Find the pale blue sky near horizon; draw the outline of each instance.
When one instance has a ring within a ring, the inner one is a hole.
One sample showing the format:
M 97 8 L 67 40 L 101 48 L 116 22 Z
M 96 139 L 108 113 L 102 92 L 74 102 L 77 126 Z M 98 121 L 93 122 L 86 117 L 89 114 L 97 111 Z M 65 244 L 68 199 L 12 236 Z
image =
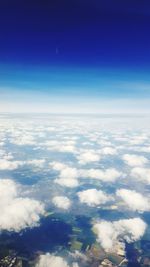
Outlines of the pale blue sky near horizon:
M 0 112 L 32 112 L 77 113 L 150 113 L 150 80 L 147 72 L 145 71 L 113 68 L 107 67 L 73 67 L 69 68 L 65 66 L 22 66 L 5 64 L 0 66 Z

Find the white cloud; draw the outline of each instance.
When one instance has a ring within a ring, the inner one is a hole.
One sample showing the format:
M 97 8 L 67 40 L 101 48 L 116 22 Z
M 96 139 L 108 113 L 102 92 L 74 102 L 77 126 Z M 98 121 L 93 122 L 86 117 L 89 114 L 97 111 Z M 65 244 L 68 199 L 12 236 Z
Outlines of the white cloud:
M 138 150 L 136 151 L 140 151 L 141 149 L 141 152 L 150 153 L 150 146 L 141 146 L 143 147 L 138 147 Z
M 68 264 L 62 257 L 53 255 L 49 253 L 47 253 L 43 255 L 40 255 L 39 259 L 36 265 L 36 267 L 79 267 L 77 263 L 73 263 L 70 265 L 68 265 Z
M 77 193 L 77 194 L 79 198 L 81 203 L 84 203 L 88 205 L 89 206 L 94 206 L 92 207 L 97 206 L 103 204 L 110 200 L 110 197 L 101 190 L 92 189 L 88 189 L 88 190 L 81 191 Z
M 0 144 L 0 146 L 4 146 L 5 142 L 1 141 Z
M 125 163 L 132 167 L 137 166 L 141 167 L 142 166 L 146 164 L 147 162 L 148 164 L 148 159 L 146 157 L 142 156 L 135 155 L 131 154 L 125 154 L 123 157 L 123 161 L 124 159 Z
M 89 151 L 91 150 L 83 152 L 81 154 L 77 156 L 77 158 L 80 164 L 84 164 L 83 165 L 88 163 L 95 162 L 99 161 L 101 158 L 101 156 L 97 153 L 93 151 Z
M 74 262 L 73 264 L 72 262 L 72 267 L 79 267 L 78 263 Z
M 106 251 L 110 251 L 115 249 L 116 246 L 120 240 L 124 240 L 130 243 L 131 242 L 138 240 L 143 236 L 146 229 L 146 224 L 142 219 L 138 218 L 135 218 L 131 219 L 124 219 L 112 222 L 106 221 L 99 221 L 95 223 L 93 228 L 95 233 L 97 234 L 97 240 Z
M 55 183 L 56 183 L 62 186 L 71 187 L 69 188 L 74 187 L 78 186 L 78 184 L 79 184 L 77 179 L 79 174 L 77 169 L 75 168 L 70 167 L 62 163 L 58 162 L 53 162 L 49 164 L 54 170 L 59 171 L 59 175 L 58 178 L 55 179 Z
M 0 159 L 0 170 L 14 170 L 18 168 L 19 166 L 23 165 L 23 162 L 19 161 L 12 161 L 4 159 Z
M 27 227 L 31 227 L 36 226 L 40 219 L 40 215 L 44 214 L 44 208 L 42 204 L 38 201 L 32 199 L 26 198 L 22 198 L 18 196 L 18 188 L 16 184 L 11 180 L 7 179 L 3 180 L 0 180 L 0 200 L 1 198 L 0 207 L 0 229 L 2 230 L 15 231 L 17 232 Z
M 73 145 L 69 145 L 67 144 L 65 145 L 59 146 L 59 149 L 58 147 L 57 151 L 65 153 L 65 152 L 68 153 L 66 152 L 71 153 L 75 153 L 76 151 L 75 147 Z
M 75 141 L 71 140 L 70 141 L 66 141 L 50 140 L 52 141 L 47 141 L 45 144 L 48 150 L 53 151 L 55 151 L 65 153 L 75 153 L 76 151 L 75 145 Z
M 53 168 L 54 170 L 59 171 L 60 171 L 66 168 L 67 166 L 67 165 L 60 162 L 56 162 L 54 161 L 50 163 L 49 162 L 49 166 Z
M 150 146 L 144 146 L 146 145 L 142 146 L 130 146 L 130 148 L 129 149 L 133 151 L 139 152 L 150 153 Z
M 67 177 L 69 178 L 57 178 L 53 181 L 56 181 L 54 182 L 62 186 L 73 188 L 73 187 L 77 187 L 79 184 L 78 180 L 76 179 L 71 178 Z
M 81 171 L 81 176 L 87 178 L 85 177 L 89 178 L 96 179 L 100 180 L 104 182 L 115 182 L 122 174 L 122 173 L 118 171 L 114 168 L 110 168 L 105 170 L 97 169 L 81 170 L 80 173 Z
M 56 267 L 69 267 L 69 266 L 65 260 L 61 257 L 52 255 L 53 254 L 47 253 L 44 255 L 40 255 L 38 263 L 37 262 L 36 267 L 51 267 L 49 266 Z
M 122 199 L 128 207 L 132 210 L 143 211 L 141 212 L 150 210 L 150 204 L 148 198 L 147 198 L 139 193 L 133 190 L 123 189 L 119 189 L 118 191 L 117 189 L 116 195 L 121 198 L 122 198 Z
M 148 137 L 145 135 L 138 135 L 140 136 L 136 136 L 130 139 L 130 141 L 129 141 L 131 145 L 138 145 L 142 144 L 146 141 Z
M 18 161 L 12 160 L 13 158 L 13 156 L 8 154 L 4 156 L 3 155 L 3 159 L 0 159 L 0 170 L 14 170 L 20 167 L 20 166 L 27 165 L 33 165 L 31 166 L 42 168 L 44 166 L 45 160 L 43 159 L 36 159 L 24 161 Z
M 45 160 L 46 159 L 32 159 L 34 160 L 29 160 L 25 162 L 25 164 L 32 165 L 36 167 L 41 168 L 44 166 Z
M 101 149 L 100 152 L 105 155 L 116 155 L 117 154 L 117 150 L 115 148 L 111 147 L 105 147 Z
M 70 208 L 71 204 L 71 203 L 70 199 L 64 196 L 56 196 L 54 197 L 53 197 L 52 201 L 54 205 L 58 207 L 58 208 L 65 209 L 66 210 Z
M 133 168 L 131 171 L 131 176 L 147 184 L 150 184 L 150 168 L 145 168 L 135 167 L 137 168 Z
M 83 261 L 84 262 L 88 261 L 88 257 L 83 253 L 80 252 L 76 250 L 77 251 L 71 252 L 68 253 L 73 257 L 71 258 L 74 258 L 76 260 L 80 260 L 80 262 Z
M 55 170 L 60 172 L 59 177 L 62 178 L 66 178 L 68 177 L 73 179 L 77 178 L 79 174 L 77 169 L 75 168 L 69 167 L 68 165 L 58 162 L 53 162 L 48 165 L 50 166 Z
M 63 169 L 62 169 L 59 176 L 61 178 L 66 178 L 67 177 L 73 179 L 74 177 L 74 179 L 78 177 L 79 173 L 78 175 L 78 170 L 75 168 L 67 167 Z
M 110 141 L 101 139 L 102 140 L 98 140 L 97 143 L 102 146 L 111 146 L 112 145 Z
M 78 184 L 77 178 L 82 177 L 87 178 L 98 179 L 104 182 L 114 182 L 123 174 L 114 168 L 110 168 L 105 170 L 99 169 L 78 169 L 71 167 L 68 166 L 68 165 L 58 162 L 53 162 L 48 165 L 54 169 L 54 170 L 59 171 L 59 178 L 57 178 L 57 181 L 61 179 L 62 183 L 63 183 L 64 179 L 66 182 L 66 178 L 68 180 L 73 180 L 72 182 L 76 184 Z M 75 179 L 76 181 L 76 182 L 74 181 Z
M 0 149 L 0 161 L 2 166 L 4 162 L 4 164 L 5 166 L 5 163 L 14 162 L 10 160 L 14 160 L 12 159 L 14 158 L 11 152 L 7 152 L 4 150 Z
M 0 180 L 0 197 L 1 201 L 0 202 L 0 206 L 4 206 L 6 203 L 10 203 L 12 199 L 14 199 L 17 195 L 17 187 L 15 183 L 11 180 L 7 179 L 3 180 Z
M 20 134 L 18 137 L 17 135 L 12 138 L 11 138 L 10 142 L 16 145 L 22 146 L 23 145 L 35 145 L 36 143 L 33 136 L 31 135 L 27 135 L 29 134 L 22 136 L 22 133 L 20 137 Z

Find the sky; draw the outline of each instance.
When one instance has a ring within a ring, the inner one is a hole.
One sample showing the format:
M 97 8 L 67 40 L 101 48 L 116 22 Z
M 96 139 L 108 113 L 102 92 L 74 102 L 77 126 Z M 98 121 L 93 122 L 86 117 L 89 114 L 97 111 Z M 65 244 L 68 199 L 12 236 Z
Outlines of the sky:
M 0 112 L 35 112 L 68 113 L 150 113 L 150 52 L 149 48 L 150 44 L 149 28 L 150 22 L 150 2 L 147 0 L 139 1 L 132 0 L 128 1 L 108 0 L 103 1 L 99 0 L 57 0 L 53 1 L 43 0 L 44 1 L 22 0 L 1 0 L 0 6 Z

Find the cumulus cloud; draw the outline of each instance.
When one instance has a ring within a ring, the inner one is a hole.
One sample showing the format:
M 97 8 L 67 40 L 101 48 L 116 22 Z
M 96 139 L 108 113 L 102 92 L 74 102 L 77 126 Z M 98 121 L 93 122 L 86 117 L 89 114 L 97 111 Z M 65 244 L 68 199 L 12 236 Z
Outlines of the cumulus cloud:
M 53 162 L 48 165 L 51 167 L 55 170 L 59 172 L 59 177 L 55 181 L 61 184 L 66 183 L 70 181 L 71 184 L 75 184 L 73 185 L 76 186 L 78 185 L 78 182 L 77 178 L 81 177 L 82 178 L 89 178 L 96 179 L 100 180 L 104 182 L 114 182 L 123 174 L 114 168 L 109 168 L 105 170 L 99 169 L 79 169 L 67 166 L 68 165 L 58 162 Z
M 6 204 L 6 203 L 10 203 L 12 199 L 14 199 L 17 195 L 17 187 L 15 183 L 11 180 L 7 179 L 3 180 L 0 180 L 0 200 L 1 198 L 0 205 L 2 206 Z
M 61 257 L 52 255 L 53 254 L 47 253 L 44 255 L 40 255 L 39 260 L 36 265 L 36 267 L 51 267 L 49 266 L 58 267 L 69 267 L 69 266 L 65 260 Z
M 123 189 L 119 189 L 118 191 L 117 189 L 116 195 L 122 199 L 128 207 L 132 210 L 143 211 L 141 212 L 150 210 L 150 204 L 148 198 L 133 190 Z
M 1 141 L 0 144 L 0 146 L 4 146 L 5 142 Z
M 143 182 L 143 183 L 150 184 L 150 168 L 146 168 L 136 167 L 132 169 L 131 172 L 131 176 Z
M 83 261 L 84 262 L 88 261 L 88 257 L 83 253 L 80 252 L 76 250 L 75 252 L 69 252 L 69 253 L 72 257 L 73 258 L 76 260 L 80 260 L 80 262 Z
M 70 265 L 68 265 L 68 264 L 62 257 L 53 255 L 49 253 L 45 253 L 47 254 L 40 255 L 38 262 L 37 261 L 36 267 L 79 267 L 77 263 L 73 263 Z
M 133 145 L 139 145 L 144 143 L 148 138 L 146 135 L 136 135 L 138 136 L 134 136 L 134 137 L 130 139 L 130 144 Z
M 107 146 L 109 147 L 103 147 L 100 151 L 102 154 L 107 155 L 116 155 L 117 154 L 117 150 L 115 148 L 111 147 Z
M 37 225 L 40 219 L 40 216 L 45 213 L 44 212 L 44 208 L 42 204 L 40 202 L 33 199 L 27 198 L 22 198 L 18 196 L 18 188 L 16 183 L 11 180 L 7 179 L 3 180 L 0 180 L 0 215 L 1 213 L 0 220 L 0 230 L 16 231 L 17 232 L 27 227 L 32 227 Z
M 110 169 L 103 170 L 99 169 L 95 169 L 81 170 L 80 172 L 82 177 L 96 179 L 100 180 L 104 182 L 114 182 L 123 174 L 114 168 L 108 168 Z
M 78 170 L 75 168 L 70 167 L 62 163 L 58 162 L 53 162 L 49 164 L 54 170 L 59 171 L 59 175 L 58 178 L 55 179 L 55 183 L 56 183 L 62 186 L 71 187 L 69 188 L 74 187 L 78 186 L 78 184 L 79 184 L 77 179 L 79 175 Z
M 145 146 L 141 147 L 138 147 L 138 150 L 137 151 L 145 152 L 146 153 L 150 153 L 150 146 Z
M 93 151 L 89 151 L 91 150 L 83 152 L 81 154 L 77 156 L 77 158 L 80 164 L 84 164 L 83 165 L 88 163 L 95 162 L 99 161 L 101 158 L 101 156 L 97 153 Z
M 73 188 L 73 187 L 77 187 L 79 184 L 78 180 L 76 179 L 71 178 L 67 177 L 69 178 L 57 178 L 53 181 L 56 181 L 54 182 L 62 186 Z
M 32 159 L 34 160 L 29 160 L 25 162 L 26 164 L 40 168 L 42 168 L 44 166 L 45 160 L 46 159 Z
M 72 262 L 72 267 L 79 267 L 78 263 L 74 262 L 73 264 Z
M 73 179 L 74 177 L 74 179 L 78 177 L 79 173 L 78 175 L 78 170 L 76 168 L 66 167 L 67 168 L 63 168 L 60 173 L 59 177 L 62 178 L 64 178 L 69 177 Z
M 43 159 L 36 159 L 24 161 L 16 161 L 11 159 L 13 159 L 12 155 L 8 155 L 10 154 L 3 156 L 3 159 L 0 159 L 0 170 L 15 170 L 21 166 L 26 165 L 30 165 L 35 167 L 42 168 L 44 166 L 45 160 Z
M 79 198 L 81 203 L 83 203 L 87 204 L 87 205 L 92 207 L 100 205 L 105 203 L 111 199 L 110 197 L 101 190 L 92 189 L 88 189 L 88 190 L 81 191 L 77 193 L 77 194 Z
M 23 165 L 23 162 L 19 161 L 12 161 L 5 159 L 0 159 L 0 170 L 14 170 Z
M 76 151 L 75 144 L 75 140 L 62 141 L 54 140 L 49 140 L 51 141 L 47 141 L 45 144 L 48 150 L 53 151 L 55 151 L 65 153 L 75 153 Z
M 127 241 L 128 243 L 133 242 L 138 240 L 143 236 L 146 229 L 146 224 L 142 219 L 138 218 L 135 218 L 131 219 L 124 219 L 112 222 L 103 220 L 98 222 L 94 224 L 93 229 L 97 236 L 97 240 L 106 251 L 109 251 L 114 250 L 119 241 Z
M 54 205 L 61 209 L 65 209 L 66 210 L 70 208 L 71 204 L 71 203 L 70 199 L 64 196 L 57 196 L 53 197 L 52 201 Z
M 54 170 L 59 171 L 59 176 L 60 178 L 64 178 L 69 177 L 73 179 L 74 177 L 74 179 L 78 177 L 79 174 L 77 169 L 75 168 L 69 167 L 68 165 L 58 162 L 53 162 L 49 164 Z
M 57 171 L 60 171 L 66 168 L 67 166 L 67 165 L 61 162 L 58 162 L 54 161 L 48 164 L 50 165 L 48 166 L 53 167 L 51 168 Z
M 22 146 L 25 145 L 35 145 L 36 143 L 34 137 L 31 135 L 27 134 L 23 136 L 22 137 L 22 133 L 21 135 L 20 133 L 18 137 L 16 132 L 16 136 L 12 137 L 10 140 L 10 142 L 16 145 Z
M 150 153 L 150 146 L 144 146 L 146 145 L 142 146 L 130 146 L 130 148 L 129 149 L 133 151 L 139 152 Z
M 112 144 L 110 141 L 101 139 L 102 140 L 98 140 L 97 143 L 102 146 L 111 146 Z
M 123 157 L 123 161 L 124 159 L 125 163 L 132 167 L 137 166 L 141 167 L 142 166 L 146 164 L 147 162 L 148 164 L 148 159 L 146 157 L 142 156 L 135 155 L 131 154 L 125 154 Z

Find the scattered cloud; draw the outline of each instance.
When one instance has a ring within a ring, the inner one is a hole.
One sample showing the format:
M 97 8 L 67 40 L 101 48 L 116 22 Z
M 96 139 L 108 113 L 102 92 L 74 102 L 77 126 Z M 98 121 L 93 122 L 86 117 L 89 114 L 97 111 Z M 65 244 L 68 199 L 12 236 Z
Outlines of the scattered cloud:
M 116 246 L 120 240 L 124 241 L 124 240 L 128 242 L 128 243 L 133 242 L 138 240 L 143 236 L 146 229 L 146 224 L 142 219 L 138 218 L 133 218 L 131 219 L 124 219 L 112 222 L 103 220 L 99 221 L 94 224 L 93 229 L 97 236 L 97 240 L 106 251 L 109 251 L 114 250 Z
M 88 190 L 81 191 L 77 193 L 77 194 L 79 198 L 81 203 L 83 203 L 87 204 L 87 205 L 92 207 L 101 205 L 105 203 L 111 199 L 110 196 L 109 196 L 106 194 L 101 190 L 92 189 L 88 189 Z
M 18 137 L 16 132 L 16 136 L 13 136 L 10 140 L 11 143 L 19 146 L 30 145 L 35 145 L 36 143 L 36 142 L 33 136 L 32 135 L 28 135 L 28 134 L 22 136 L 22 132 L 21 134 L 20 132 Z
M 53 181 L 56 181 L 54 182 L 62 186 L 73 188 L 73 187 L 77 187 L 79 184 L 78 180 L 76 179 L 71 178 L 67 177 L 69 178 L 57 178 Z
M 87 151 L 81 153 L 81 154 L 77 156 L 77 158 L 80 164 L 84 164 L 82 165 L 87 164 L 93 162 L 98 162 L 101 158 L 100 154 L 97 153 L 93 151 L 88 150 L 90 151 Z
M 40 255 L 38 262 L 37 261 L 36 267 L 51 267 L 49 266 L 54 267 L 79 267 L 77 263 L 73 263 L 70 265 L 68 265 L 68 264 L 62 257 L 53 255 L 54 254 L 47 253 L 46 254 Z
M 0 146 L 4 146 L 5 144 L 5 142 L 1 141 L 0 144 Z
M 75 144 L 76 144 L 75 140 L 62 141 L 61 139 L 61 141 L 55 140 L 49 140 L 51 141 L 47 141 L 44 145 L 48 148 L 47 149 L 51 151 L 55 151 L 65 153 L 75 153 L 76 151 L 76 149 Z
M 69 167 L 65 167 L 67 168 L 62 169 L 59 176 L 60 178 L 64 178 L 68 177 L 72 179 L 78 178 L 78 170 L 75 168 Z
M 45 159 L 32 159 L 34 160 L 29 160 L 25 162 L 25 164 L 40 168 L 42 168 L 43 167 L 45 163 Z
M 12 161 L 5 159 L 0 159 L 0 170 L 14 170 L 23 165 L 23 162 L 19 161 Z
M 59 162 L 53 162 L 49 164 L 54 170 L 59 171 L 59 175 L 58 178 L 55 179 L 55 183 L 59 184 L 59 185 L 68 187 L 72 188 L 70 187 L 75 187 L 79 185 L 79 183 L 77 179 L 79 174 L 78 175 L 78 170 L 75 168 L 73 168 Z
M 81 171 L 81 176 L 85 177 L 86 178 L 98 179 L 99 180 L 105 182 L 115 182 L 121 175 L 122 177 L 122 173 L 117 170 L 114 168 L 109 168 L 105 170 L 99 169 L 89 169 L 81 170 L 80 173 Z
M 11 180 L 7 179 L 3 180 L 0 180 L 0 200 L 1 198 L 0 207 L 0 229 L 2 230 L 15 231 L 17 232 L 27 227 L 33 227 L 37 225 L 40 219 L 40 216 L 44 214 L 44 207 L 40 202 L 33 199 L 27 198 L 23 198 L 19 197 L 18 192 L 18 187 L 16 183 Z
M 137 179 L 138 180 L 144 182 L 142 183 L 150 184 L 150 168 L 145 168 L 141 167 L 143 168 L 139 167 L 136 167 L 132 169 L 131 172 L 131 176 Z
M 70 187 L 73 187 L 78 186 L 79 183 L 78 178 L 86 178 L 97 179 L 104 182 L 114 182 L 121 176 L 123 176 L 123 174 L 114 168 L 110 168 L 105 170 L 99 169 L 80 169 L 74 168 L 62 163 L 58 162 L 53 162 L 48 165 L 53 169 L 59 172 L 59 174 L 58 178 L 55 179 L 55 182 L 64 185 L 70 184 Z
M 133 137 L 132 137 L 129 142 L 130 142 L 131 145 L 140 145 L 144 143 L 148 138 L 146 135 L 138 135 Z
M 109 147 L 104 147 L 99 151 L 104 155 L 116 155 L 117 153 L 117 149 L 116 149 L 112 147 L 111 147 L 107 146 Z
M 135 155 L 131 154 L 125 154 L 123 157 L 124 162 L 127 164 L 132 167 L 137 166 L 141 167 L 142 166 L 146 164 L 147 162 L 148 164 L 148 159 L 146 157 L 142 156 Z
M 59 177 L 62 178 L 66 178 L 68 177 L 72 179 L 78 178 L 78 170 L 76 168 L 70 167 L 68 165 L 58 162 L 53 162 L 49 164 L 54 170 L 59 171 Z
M 64 196 L 57 196 L 53 197 L 52 201 L 55 206 L 61 209 L 69 210 L 68 209 L 70 208 L 71 204 L 71 202 L 69 198 Z
M 58 162 L 54 161 L 48 164 L 50 165 L 48 166 L 53 167 L 51 168 L 57 171 L 60 171 L 66 168 L 67 166 L 67 165 L 61 162 Z
M 148 198 L 137 192 L 133 190 L 123 189 L 119 189 L 118 191 L 117 189 L 116 195 L 121 198 L 130 209 L 133 210 L 142 212 L 150 210 L 150 204 Z

